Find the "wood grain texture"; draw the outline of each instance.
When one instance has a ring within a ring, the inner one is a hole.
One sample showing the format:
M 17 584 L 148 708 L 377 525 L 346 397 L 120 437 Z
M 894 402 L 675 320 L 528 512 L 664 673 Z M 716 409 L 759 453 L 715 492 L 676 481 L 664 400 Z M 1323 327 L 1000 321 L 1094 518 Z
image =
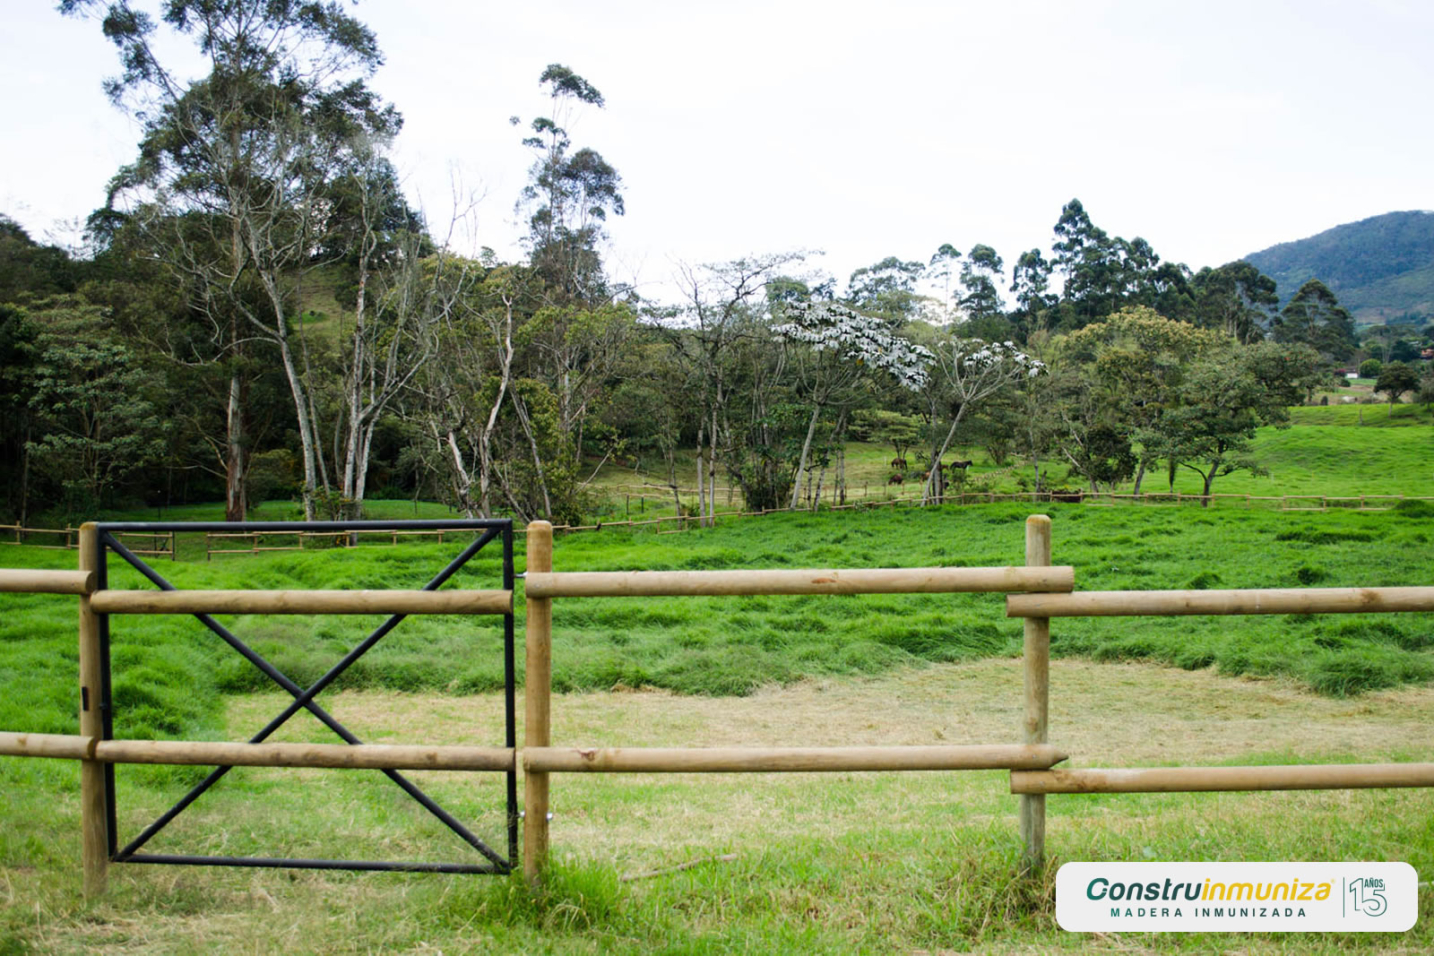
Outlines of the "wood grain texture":
M 1434 611 L 1434 587 L 1413 587 L 1240 589 L 1232 590 L 1092 591 L 1064 594 L 1035 594 L 1009 595 L 1007 599 L 1007 617 L 1240 615 Z
M 1072 567 L 1027 568 L 1023 567 L 787 570 L 645 571 L 534 573 L 531 562 L 525 585 L 528 597 L 576 597 L 776 595 L 888 593 L 940 593 L 1042 591 L 1070 591 L 1075 584 Z
M 512 592 L 505 590 L 463 590 L 441 591 L 403 590 L 357 590 L 339 591 L 305 590 L 254 591 L 246 590 L 181 590 L 171 591 L 103 590 L 91 598 L 95 610 L 102 613 L 133 614 L 507 614 L 512 609 Z
M 526 770 L 540 772 L 651 773 L 715 773 L 950 770 L 1047 768 L 1068 756 L 1052 746 L 998 745 L 954 745 L 942 746 L 765 747 L 675 748 L 573 748 L 525 747 L 521 757 Z
M 73 571 L 30 569 L 0 569 L 0 592 L 84 595 L 94 591 L 94 571 L 81 570 Z
M 1102 768 L 1037 771 L 1012 771 L 1010 792 L 1021 794 L 1051 794 L 1241 791 L 1434 787 L 1434 763 L 1402 764 L 1290 765 L 1237 767 L 1188 767 L 1133 769 L 1110 769 Z

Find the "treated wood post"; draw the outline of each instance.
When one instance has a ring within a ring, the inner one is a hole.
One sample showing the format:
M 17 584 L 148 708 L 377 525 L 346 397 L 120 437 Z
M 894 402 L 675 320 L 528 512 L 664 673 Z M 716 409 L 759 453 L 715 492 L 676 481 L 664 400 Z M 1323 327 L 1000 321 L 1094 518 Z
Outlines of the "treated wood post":
M 1026 618 L 1024 624 L 1024 713 L 1023 742 L 1029 744 L 1045 744 L 1048 740 L 1049 662 L 1050 640 L 1049 618 Z M 1044 866 L 1045 796 L 1038 793 L 1020 796 L 1019 811 L 1020 829 L 1023 844 L 1022 867 L 1023 872 L 1037 872 Z M 1032 515 L 1027 518 L 1025 529 L 1026 566 L 1049 567 L 1051 560 L 1051 519 L 1044 515 Z
M 108 853 L 107 814 L 105 802 L 105 766 L 96 760 L 82 760 L 80 765 L 83 880 L 83 895 L 93 898 L 103 894 L 106 888 Z M 96 739 L 103 738 L 102 692 L 101 628 L 99 615 L 92 610 L 90 598 L 88 594 L 79 596 L 79 680 L 80 686 L 79 731 L 81 736 Z M 79 539 L 79 570 L 97 573 L 98 534 L 96 525 L 92 522 L 81 525 Z
M 526 625 L 525 724 L 524 747 L 546 747 L 550 744 L 551 645 L 552 599 L 526 596 Z M 549 803 L 549 776 L 547 772 L 524 771 L 524 813 L 523 872 L 529 883 L 538 883 L 546 866 L 549 843 L 548 813 Z M 552 572 L 553 528 L 547 520 L 529 523 L 526 546 L 526 572 Z

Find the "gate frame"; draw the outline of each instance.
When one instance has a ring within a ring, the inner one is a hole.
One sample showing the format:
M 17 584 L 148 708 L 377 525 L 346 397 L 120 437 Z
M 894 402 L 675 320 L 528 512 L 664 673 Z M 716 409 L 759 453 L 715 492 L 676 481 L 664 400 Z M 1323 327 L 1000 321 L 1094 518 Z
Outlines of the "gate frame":
M 380 771 L 490 862 L 481 864 L 262 857 L 221 857 L 186 854 L 139 854 L 139 849 L 234 766 L 221 765 L 125 847 L 119 847 L 114 763 L 82 760 L 82 802 L 85 806 L 85 851 L 99 863 L 127 863 L 401 872 L 426 872 L 507 875 L 517 864 L 519 818 L 516 764 L 505 771 L 507 857 L 498 854 L 394 768 Z M 118 540 L 119 533 L 292 532 L 332 533 L 345 536 L 366 531 L 450 530 L 475 532 L 475 539 L 421 589 L 435 591 L 492 541 L 501 537 L 503 589 L 511 593 L 515 585 L 513 522 L 509 519 L 426 520 L 293 522 L 96 522 L 81 527 L 80 569 L 94 572 L 94 594 L 107 590 L 107 556 L 113 552 L 162 591 L 178 590 Z M 394 612 L 308 688 L 300 687 L 206 613 L 193 616 L 295 699 L 250 741 L 258 744 L 301 709 L 309 710 L 348 746 L 362 742 L 314 702 L 316 697 L 408 615 Z M 88 594 L 81 596 L 81 733 L 102 741 L 113 740 L 113 709 L 109 613 L 93 611 Z M 511 751 L 516 745 L 515 615 L 511 604 L 503 617 L 505 722 L 505 746 Z M 88 687 L 98 686 L 98 707 L 90 708 Z M 87 642 L 98 652 L 88 662 Z

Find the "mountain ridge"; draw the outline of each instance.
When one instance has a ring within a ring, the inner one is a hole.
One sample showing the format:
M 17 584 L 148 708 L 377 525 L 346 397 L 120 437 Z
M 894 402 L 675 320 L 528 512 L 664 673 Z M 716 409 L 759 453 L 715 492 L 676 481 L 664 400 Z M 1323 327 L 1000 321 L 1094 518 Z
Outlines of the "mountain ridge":
M 1282 305 L 1305 283 L 1313 278 L 1324 282 L 1361 324 L 1380 324 L 1412 314 L 1421 321 L 1434 316 L 1434 211 L 1412 210 L 1391 212 L 1336 226 L 1306 238 L 1278 244 L 1248 255 L 1244 258 L 1276 281 Z

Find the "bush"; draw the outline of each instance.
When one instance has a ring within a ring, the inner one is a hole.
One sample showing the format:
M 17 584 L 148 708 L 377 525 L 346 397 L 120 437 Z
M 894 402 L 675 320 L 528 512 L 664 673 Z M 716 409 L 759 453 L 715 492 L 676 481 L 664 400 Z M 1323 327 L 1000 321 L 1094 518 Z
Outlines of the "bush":
M 1379 359 L 1370 358 L 1361 362 L 1358 369 L 1360 377 L 1370 379 L 1377 378 L 1382 368 L 1382 364 Z

